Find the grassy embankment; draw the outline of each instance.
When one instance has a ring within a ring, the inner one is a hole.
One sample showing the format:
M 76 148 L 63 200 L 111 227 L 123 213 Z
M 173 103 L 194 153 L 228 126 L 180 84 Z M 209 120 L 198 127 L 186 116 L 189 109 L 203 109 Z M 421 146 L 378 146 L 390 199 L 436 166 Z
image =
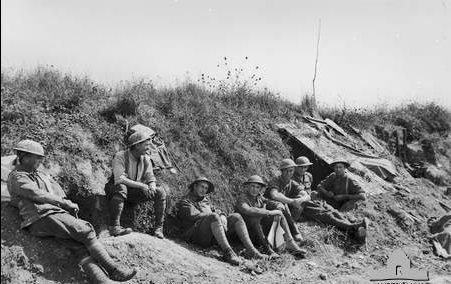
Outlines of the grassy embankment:
M 241 184 L 247 175 L 258 174 L 268 178 L 276 173 L 279 160 L 290 156 L 289 150 L 272 128 L 271 123 L 289 121 L 306 114 L 306 103 L 294 104 L 283 100 L 269 91 L 254 91 L 245 84 L 236 83 L 232 86 L 226 86 L 213 90 L 188 82 L 175 87 L 156 89 L 150 82 L 140 81 L 123 84 L 115 89 L 109 89 L 86 78 L 75 77 L 45 68 L 28 73 L 8 74 L 2 72 L 1 83 L 1 155 L 9 154 L 14 143 L 23 138 L 29 138 L 41 142 L 46 148 L 48 155 L 46 162 L 47 166 L 51 165 L 55 176 L 72 198 L 79 200 L 91 196 L 93 192 L 101 192 L 103 183 L 110 174 L 111 158 L 117 150 L 124 147 L 125 124 L 141 123 L 151 127 L 161 134 L 181 171 L 178 175 L 162 175 L 171 188 L 171 200 L 175 200 L 185 192 L 186 186 L 197 173 L 207 176 L 216 184 L 217 190 L 213 197 L 213 202 L 225 211 L 230 211 Z M 450 111 L 434 104 L 419 105 L 412 104 L 392 109 L 378 108 L 371 110 L 349 110 L 326 108 L 320 110 L 321 114 L 336 120 L 340 125 L 350 124 L 361 128 L 379 124 L 392 124 L 407 127 L 412 139 L 430 135 L 438 139 L 450 131 Z M 141 231 L 149 230 L 147 223 L 141 224 Z M 148 210 L 144 205 L 140 211 L 143 215 Z

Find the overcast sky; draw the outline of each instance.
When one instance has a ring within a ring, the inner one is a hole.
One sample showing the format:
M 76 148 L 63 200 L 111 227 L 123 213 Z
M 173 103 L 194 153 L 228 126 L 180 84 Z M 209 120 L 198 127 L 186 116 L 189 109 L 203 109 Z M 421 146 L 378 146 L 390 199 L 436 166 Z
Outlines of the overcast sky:
M 153 80 L 160 85 L 175 84 L 188 78 L 197 80 L 203 72 L 221 79 L 227 67 L 244 69 L 243 80 L 254 73 L 262 79 L 257 86 L 265 86 L 291 101 L 299 102 L 302 95 L 312 90 L 311 82 L 313 77 L 318 24 L 321 18 L 321 35 L 316 86 L 317 97 L 320 103 L 332 105 L 365 106 L 381 103 L 397 104 L 408 101 L 434 101 L 451 108 L 451 0 L 340 0 L 293 1 L 231 0 L 114 1 L 2 0 L 1 5 L 1 68 L 28 69 L 40 65 L 53 65 L 63 71 L 86 75 L 101 83 L 114 84 L 122 80 L 145 78 Z M 224 57 L 227 57 L 228 66 L 224 66 Z

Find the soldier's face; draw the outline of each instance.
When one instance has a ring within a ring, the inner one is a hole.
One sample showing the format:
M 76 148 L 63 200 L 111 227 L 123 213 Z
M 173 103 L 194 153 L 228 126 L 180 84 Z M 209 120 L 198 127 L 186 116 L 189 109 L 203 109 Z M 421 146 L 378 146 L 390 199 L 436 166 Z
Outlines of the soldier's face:
M 282 173 L 282 177 L 284 180 L 288 180 L 291 179 L 294 173 L 295 169 L 294 167 L 289 167 L 291 168 L 282 169 L 281 172 Z
M 30 153 L 27 153 L 22 159 L 21 164 L 22 164 L 29 169 L 33 170 L 37 170 L 38 168 L 41 164 L 44 157 Z
M 308 166 L 299 166 L 295 168 L 297 169 L 295 170 L 297 174 L 301 175 L 305 174 L 306 170 L 307 172 Z
M 151 146 L 151 142 L 150 140 L 146 140 L 136 145 L 135 148 L 136 152 L 140 155 L 150 154 Z
M 338 163 L 333 166 L 333 169 L 335 173 L 336 174 L 340 176 L 344 174 L 345 173 L 345 169 L 346 169 L 344 165 L 342 163 Z
M 246 184 L 246 190 L 249 195 L 253 197 L 259 196 L 258 195 L 261 191 L 263 187 L 259 184 L 255 183 L 250 183 Z
M 201 181 L 194 184 L 193 188 L 193 192 L 195 196 L 200 197 L 204 197 L 208 191 L 209 185 L 208 183 L 204 181 Z

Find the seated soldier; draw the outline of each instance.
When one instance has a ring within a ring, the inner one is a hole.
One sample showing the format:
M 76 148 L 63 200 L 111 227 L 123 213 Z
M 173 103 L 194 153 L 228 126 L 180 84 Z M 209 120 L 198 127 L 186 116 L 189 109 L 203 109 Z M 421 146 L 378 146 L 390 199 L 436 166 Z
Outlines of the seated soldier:
M 65 194 L 61 187 L 38 169 L 44 157 L 44 148 L 38 143 L 31 140 L 21 140 L 14 149 L 17 150 L 18 164 L 8 177 L 8 189 L 11 195 L 11 204 L 18 208 L 22 218 L 21 229 L 27 229 L 33 235 L 40 237 L 54 237 L 76 241 L 80 245 L 85 257 L 81 260 L 80 264 L 93 283 L 111 283 L 110 279 L 117 281 L 126 281 L 130 279 L 136 274 L 136 270 L 125 269 L 119 266 L 110 256 L 104 247 L 99 241 L 93 228 L 89 222 L 77 218 L 78 205 L 67 199 Z
M 310 197 L 303 190 L 303 186 L 292 180 L 292 178 L 296 165 L 294 161 L 290 159 L 285 159 L 281 161 L 279 168 L 281 175 L 276 177 L 270 181 L 264 195 L 266 198 L 270 199 L 267 204 L 267 209 L 272 210 L 276 209 L 282 211 L 290 228 L 291 233 L 296 241 L 302 241 L 302 236 L 296 224 L 300 217 L 302 210 L 302 203 L 310 199 Z
M 240 214 L 236 213 L 232 214 L 227 217 L 218 211 L 213 209 L 208 198 L 208 194 L 214 191 L 214 186 L 206 177 L 198 177 L 188 186 L 189 190 L 186 196 L 177 202 L 176 208 L 177 212 L 177 216 L 181 222 L 183 233 L 183 238 L 187 241 L 206 247 L 212 245 L 215 239 L 223 251 L 225 260 L 234 265 L 239 265 L 241 260 L 232 249 L 227 238 L 234 234 L 238 235 L 246 250 L 247 255 L 254 258 L 265 258 L 265 255 L 261 254 L 254 246 L 251 241 L 244 221 Z
M 295 242 L 291 233 L 286 219 L 282 211 L 277 209 L 270 210 L 264 209 L 267 199 L 262 194 L 262 192 L 267 185 L 259 175 L 252 176 L 243 184 L 244 188 L 244 192 L 239 197 L 235 207 L 236 211 L 240 213 L 245 221 L 252 239 L 255 239 L 258 244 L 262 246 L 266 253 L 270 255 L 271 258 L 279 256 L 273 251 L 266 238 L 262 227 L 262 223 L 271 224 L 276 216 L 280 217 L 280 224 L 285 233 L 286 247 L 287 250 L 295 255 L 305 256 L 306 251 L 300 248 Z
M 135 204 L 141 202 L 152 200 L 154 201 L 155 217 L 154 235 L 159 238 L 164 238 L 163 231 L 163 226 L 167 194 L 165 189 L 156 185 L 156 179 L 153 172 L 152 163 L 148 154 L 151 147 L 151 137 L 147 134 L 143 132 L 134 132 L 128 139 L 128 150 L 121 151 L 116 154 L 113 160 L 113 176 L 114 180 L 110 180 L 105 189 L 106 194 L 109 201 L 110 217 L 110 224 L 109 231 L 112 236 L 123 235 L 132 232 L 132 228 L 124 228 L 119 224 L 125 201 Z
M 298 166 L 295 171 L 294 180 L 305 186 L 305 189 L 310 191 L 312 199 L 303 203 L 304 207 L 302 214 L 303 217 L 308 220 L 313 220 L 327 225 L 331 225 L 343 230 L 350 230 L 358 240 L 364 240 L 366 236 L 366 232 L 369 221 L 366 217 L 359 222 L 352 222 L 345 217 L 344 215 L 328 204 L 323 200 L 318 200 L 316 197 L 315 192 L 311 192 L 311 185 L 313 181 L 313 176 L 306 171 L 311 164 L 308 158 L 302 156 L 296 159 L 296 163 Z
M 313 182 L 313 177 L 311 173 L 307 172 L 308 167 L 312 164 L 308 158 L 304 156 L 300 156 L 295 160 L 296 165 L 294 173 L 292 179 L 298 183 L 304 186 L 304 189 L 310 196 L 311 192 L 311 186 Z
M 330 164 L 334 172 L 327 176 L 318 186 L 318 191 L 319 197 L 325 200 L 335 208 L 341 211 L 346 211 L 352 209 L 357 201 L 364 200 L 366 199 L 365 192 L 359 184 L 347 174 L 347 169 L 350 165 L 345 159 L 339 159 L 334 161 Z

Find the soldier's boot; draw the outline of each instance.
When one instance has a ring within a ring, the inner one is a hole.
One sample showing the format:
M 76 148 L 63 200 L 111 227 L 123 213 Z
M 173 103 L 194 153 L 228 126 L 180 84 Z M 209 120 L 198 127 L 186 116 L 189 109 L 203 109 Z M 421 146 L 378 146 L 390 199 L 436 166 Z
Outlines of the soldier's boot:
M 240 265 L 242 262 L 241 258 L 234 252 L 232 248 L 225 250 L 223 254 L 223 257 L 225 261 L 233 265 Z
M 124 208 L 124 202 L 125 202 L 123 197 L 118 195 L 114 195 L 111 199 L 109 203 L 110 215 L 110 221 L 109 232 L 111 236 L 118 236 L 128 234 L 132 232 L 132 228 L 123 228 L 120 224 L 120 220 L 122 212 Z
M 109 278 L 115 281 L 121 281 L 119 282 L 127 281 L 134 277 L 137 273 L 136 269 L 130 269 L 122 267 L 117 263 L 113 260 L 104 247 L 98 240 L 95 240 L 90 243 L 91 244 L 87 247 L 91 257 L 107 271 Z
M 300 248 L 296 242 L 295 243 L 294 239 L 291 239 L 286 241 L 286 250 L 292 254 L 296 256 L 303 257 L 305 257 L 306 251 L 306 250 Z
M 301 233 L 300 232 L 300 231 L 296 224 L 294 222 L 294 225 L 292 227 L 293 231 L 292 232 L 293 239 L 297 242 L 302 242 L 304 240 Z
M 355 233 L 354 233 L 357 240 L 364 242 L 366 241 L 367 232 L 370 221 L 369 219 L 365 217 L 361 222 L 356 224 Z
M 217 215 L 212 215 L 214 220 L 210 225 L 211 230 L 217 242 L 223 251 L 223 259 L 233 265 L 239 265 L 241 262 L 241 260 L 236 254 L 231 247 L 228 241 L 221 221 L 219 216 Z
M 252 258 L 264 259 L 268 257 L 266 255 L 262 254 L 256 249 L 251 240 L 245 223 L 241 216 L 241 215 L 236 214 L 238 215 L 233 215 L 233 219 L 235 231 L 241 241 L 246 249 L 246 255 Z
M 301 234 L 299 233 L 298 233 L 293 236 L 294 240 L 298 242 L 302 242 L 304 240 Z
M 92 257 L 89 256 L 84 258 L 80 261 L 80 265 L 83 271 L 87 274 L 91 284 L 112 284 L 112 282 L 106 274 L 104 270 L 98 265 Z
M 166 194 L 165 190 L 161 187 L 157 187 L 157 194 L 154 207 L 155 211 L 155 218 L 154 235 L 159 238 L 162 239 L 164 238 L 163 230 L 163 226 L 165 217 L 166 205 Z
M 263 249 L 265 254 L 266 253 L 269 257 L 269 259 L 275 259 L 280 258 L 280 255 L 275 252 L 271 247 L 267 241 L 263 244 Z

